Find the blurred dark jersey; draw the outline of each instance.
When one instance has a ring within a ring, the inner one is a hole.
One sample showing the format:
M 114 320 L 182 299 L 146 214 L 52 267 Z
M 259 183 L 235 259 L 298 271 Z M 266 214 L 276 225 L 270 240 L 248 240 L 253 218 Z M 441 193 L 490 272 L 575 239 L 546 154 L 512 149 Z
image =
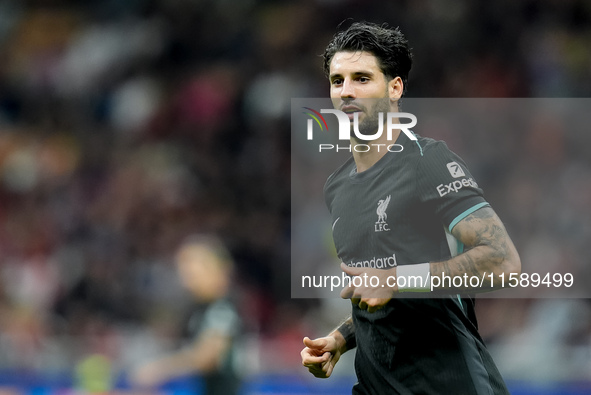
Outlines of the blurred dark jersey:
M 349 266 L 361 266 L 387 269 L 395 266 L 445 260 L 463 251 L 463 245 L 450 234 L 452 228 L 463 218 L 484 206 L 488 206 L 480 189 L 461 158 L 449 150 L 445 143 L 418 136 L 415 142 L 402 133 L 395 142 L 404 148 L 401 152 L 389 152 L 367 171 L 358 174 L 352 157 L 329 177 L 325 186 L 325 198 L 332 217 L 334 241 L 339 258 Z M 352 316 L 355 324 L 357 346 L 355 365 L 358 381 L 353 390 L 353 394 L 509 394 L 503 381 L 477 330 L 473 298 L 456 295 L 443 298 L 394 298 L 383 308 L 372 314 L 353 306 Z
M 224 358 L 221 368 L 209 373 L 201 374 L 194 379 L 203 381 L 203 395 L 229 395 L 238 394 L 240 383 L 239 377 L 234 363 L 237 339 L 241 330 L 241 320 L 234 304 L 230 299 L 221 299 L 210 304 L 195 306 L 189 320 L 187 328 L 188 331 L 187 336 L 195 342 L 201 334 L 212 331 L 218 334 L 232 338 L 232 344 Z

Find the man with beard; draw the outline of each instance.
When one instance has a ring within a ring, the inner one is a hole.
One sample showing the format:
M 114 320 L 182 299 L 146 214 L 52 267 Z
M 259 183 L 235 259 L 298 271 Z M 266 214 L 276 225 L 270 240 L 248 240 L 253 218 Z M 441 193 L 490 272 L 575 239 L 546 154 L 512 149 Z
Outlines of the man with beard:
M 463 161 L 442 142 L 394 130 L 390 141 L 386 133 L 377 134 L 371 143 L 353 135 L 350 145 L 365 144 L 370 149 L 352 150 L 353 156 L 329 177 L 325 186 L 325 198 L 333 220 L 333 235 L 342 270 L 354 278 L 373 277 L 379 279 L 378 285 L 352 281 L 340 294 L 352 301 L 352 315 L 327 336 L 313 340 L 304 337 L 305 348 L 301 352 L 303 365 L 316 377 L 325 378 L 331 375 L 335 365 L 344 352 L 356 348 L 355 368 L 358 380 L 353 389 L 353 394 L 509 394 L 506 386 L 477 330 L 473 299 L 465 295 L 500 288 L 500 274 L 520 273 L 521 267 L 519 256 L 502 223 L 489 204 Z M 408 44 L 400 30 L 367 23 L 354 23 L 347 29 L 336 34 L 324 52 L 324 67 L 330 82 L 330 91 L 334 106 L 347 114 L 351 121 L 358 120 L 360 133 L 367 136 L 378 130 L 379 112 L 398 112 L 399 102 L 405 90 L 412 59 Z M 430 279 L 466 276 L 491 276 L 493 284 L 486 289 L 473 287 L 467 282 L 456 288 L 450 283 L 440 289 L 444 292 L 429 298 L 402 298 L 400 292 L 430 292 Z M 393 153 L 384 148 L 393 142 L 404 148 Z M 412 278 L 416 281 L 401 281 Z

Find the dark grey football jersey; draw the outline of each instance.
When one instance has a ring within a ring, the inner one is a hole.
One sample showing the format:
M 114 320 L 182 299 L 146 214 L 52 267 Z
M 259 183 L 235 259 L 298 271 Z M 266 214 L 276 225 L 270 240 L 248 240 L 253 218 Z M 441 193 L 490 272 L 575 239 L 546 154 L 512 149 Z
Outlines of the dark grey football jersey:
M 454 226 L 467 215 L 487 205 L 482 192 L 461 158 L 449 150 L 445 143 L 418 136 L 418 141 L 411 140 L 402 132 L 396 142 L 404 148 L 401 152 L 389 152 L 367 171 L 357 173 L 353 157 L 330 176 L 325 185 L 325 198 L 332 217 L 334 241 L 339 258 L 348 265 L 387 269 L 394 266 L 444 260 L 463 251 L 463 246 L 449 233 Z M 472 298 L 456 296 L 441 299 L 392 299 L 385 308 L 370 314 L 354 305 L 352 314 L 356 331 L 356 370 L 359 382 L 354 389 L 355 394 L 507 394 L 507 390 L 477 331 Z

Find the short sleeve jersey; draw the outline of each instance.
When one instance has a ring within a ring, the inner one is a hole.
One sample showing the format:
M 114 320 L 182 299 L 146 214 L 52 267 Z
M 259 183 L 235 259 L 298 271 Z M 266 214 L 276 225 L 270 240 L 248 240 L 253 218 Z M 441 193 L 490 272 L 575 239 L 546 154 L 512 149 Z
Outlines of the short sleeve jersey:
M 470 213 L 488 205 L 479 186 L 461 158 L 447 148 L 444 142 L 418 136 L 416 142 L 401 133 L 392 149 L 400 152 L 387 152 L 374 166 L 358 174 L 352 157 L 331 175 L 325 184 L 325 197 L 332 219 L 334 240 L 338 257 L 348 265 L 387 269 L 395 266 L 445 260 L 461 252 L 463 247 L 450 233 L 454 226 Z M 357 347 L 355 364 L 358 381 L 353 391 L 358 394 L 507 394 L 506 387 L 477 331 L 472 299 L 458 296 L 439 299 L 414 299 L 394 298 L 382 309 L 370 314 L 354 305 L 352 315 L 355 326 Z

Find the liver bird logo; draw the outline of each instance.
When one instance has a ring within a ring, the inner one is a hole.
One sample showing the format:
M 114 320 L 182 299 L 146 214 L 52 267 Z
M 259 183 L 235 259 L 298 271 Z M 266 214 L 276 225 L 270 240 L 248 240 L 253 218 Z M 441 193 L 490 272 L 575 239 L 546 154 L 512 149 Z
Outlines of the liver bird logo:
M 386 223 L 387 215 L 386 211 L 392 195 L 388 195 L 386 199 L 380 199 L 378 203 L 377 211 L 378 219 L 377 223 Z

